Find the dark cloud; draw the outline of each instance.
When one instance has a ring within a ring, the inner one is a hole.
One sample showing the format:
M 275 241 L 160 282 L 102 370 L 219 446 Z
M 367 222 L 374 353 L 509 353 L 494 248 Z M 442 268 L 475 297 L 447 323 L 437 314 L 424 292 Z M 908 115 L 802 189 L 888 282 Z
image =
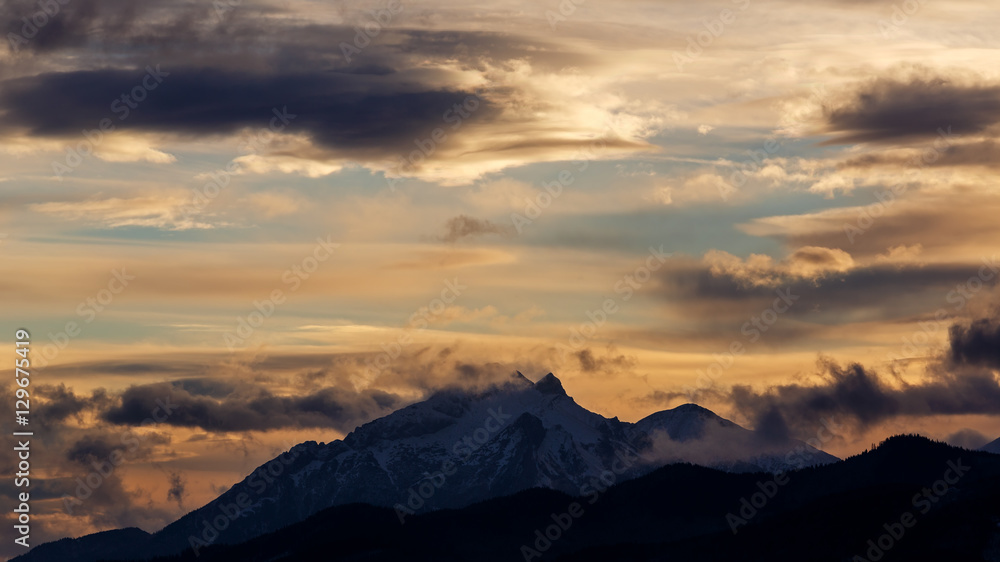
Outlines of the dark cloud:
M 0 134 L 15 137 L 44 137 L 75 143 L 83 130 L 94 131 L 104 119 L 110 119 L 116 130 L 149 134 L 148 142 L 159 146 L 260 131 L 270 124 L 274 108 L 294 115 L 278 142 L 263 143 L 268 156 L 302 165 L 274 167 L 278 160 L 259 162 L 254 172 L 278 169 L 305 172 L 313 162 L 323 164 L 306 173 L 329 173 L 344 165 L 356 164 L 399 177 L 432 176 L 435 181 L 461 182 L 518 162 L 561 160 L 590 146 L 600 124 L 578 121 L 566 130 L 563 100 L 551 92 L 541 95 L 530 87 L 496 77 L 529 60 L 532 73 L 556 73 L 572 68 L 581 72 L 607 64 L 603 58 L 564 41 L 488 30 L 415 29 L 410 18 L 426 24 L 417 11 L 404 10 L 358 53 L 346 57 L 341 45 L 352 44 L 370 17 L 370 7 L 338 3 L 310 6 L 323 14 L 296 12 L 293 6 L 243 2 L 218 17 L 214 3 L 177 0 L 73 0 L 21 49 L 30 52 L 0 60 Z M 120 99 L 141 84 L 148 66 L 170 74 L 134 108 Z M 0 16 L 0 23 L 16 32 L 21 18 L 36 11 L 30 0 L 17 0 L 17 9 Z M 607 139 L 605 147 L 622 152 L 652 149 L 647 141 L 634 137 Z M 450 166 L 460 158 L 473 166 Z
M 835 418 L 837 422 L 863 429 L 898 416 L 914 416 L 980 414 L 1000 415 L 1000 381 L 990 372 L 938 373 L 933 380 L 916 384 L 890 383 L 857 363 L 842 367 L 832 362 L 826 362 L 823 383 L 814 385 L 794 384 L 780 385 L 761 391 L 742 385 L 734 386 L 726 398 L 735 408 L 753 421 L 755 426 L 778 432 L 774 437 L 784 437 L 779 433 L 815 427 L 822 418 Z
M 442 388 L 454 388 L 481 389 L 505 382 L 513 376 L 514 370 L 509 365 L 493 362 L 469 362 L 461 360 L 450 362 L 446 360 L 451 353 L 451 349 L 445 348 L 437 353 L 437 358 L 443 361 L 436 367 L 448 375 L 450 379 L 439 380 L 440 387 L 427 389 L 432 393 Z
M 161 383 L 133 386 L 124 391 L 119 404 L 103 413 L 103 419 L 112 423 L 127 425 L 138 425 L 168 404 L 171 412 L 162 423 L 173 426 L 201 428 L 208 431 L 266 431 L 279 428 L 328 427 L 347 432 L 365 422 L 390 412 L 402 404 L 400 397 L 378 390 L 367 390 L 360 393 L 329 387 L 300 396 L 278 396 L 262 386 L 242 387 L 220 398 L 200 393 L 204 389 L 188 383 Z
M 26 39 L 26 43 L 19 43 L 18 49 L 44 53 L 65 49 L 85 47 L 99 41 L 107 45 L 122 42 L 141 43 L 147 46 L 176 37 L 185 31 L 192 32 L 215 19 L 211 3 L 179 2 L 175 0 L 76 0 L 58 3 L 59 12 L 49 17 L 38 16 L 40 9 L 38 0 L 7 0 L 0 18 L 0 29 L 4 30 L 4 36 L 13 33 Z M 40 27 L 26 26 L 25 18 L 43 23 Z
M 1000 321 L 996 318 L 981 318 L 973 321 L 970 325 L 953 325 L 949 331 L 951 361 L 963 364 L 1000 368 Z
M 106 392 L 102 389 L 95 391 L 89 399 L 83 396 L 78 396 L 63 384 L 57 386 L 49 385 L 37 385 L 34 390 L 38 405 L 35 410 L 35 419 L 47 428 L 60 424 L 69 418 L 74 418 L 78 420 L 85 411 L 97 409 L 109 404 L 110 400 Z
M 255 131 L 275 122 L 276 112 L 286 114 L 287 130 L 309 135 L 319 146 L 358 156 L 393 156 L 415 150 L 414 139 L 428 137 L 436 127 L 449 127 L 444 120 L 445 112 L 474 93 L 408 84 L 378 76 L 331 73 L 295 73 L 275 72 L 268 74 L 233 71 L 217 68 L 161 67 L 162 81 L 134 110 L 118 99 L 141 84 L 146 71 L 102 70 L 48 73 L 5 81 L 0 92 L 0 106 L 7 112 L 5 126 L 24 129 L 29 134 L 39 136 L 66 136 L 96 128 L 101 119 L 109 117 L 117 129 L 183 135 L 211 136 L 236 132 L 250 126 Z M 468 119 L 485 119 L 497 113 L 488 100 L 479 98 L 479 107 Z M 277 119 L 276 125 L 284 127 L 286 123 Z
M 863 85 L 841 102 L 824 107 L 826 131 L 836 136 L 823 144 L 847 144 L 863 142 L 897 143 L 938 138 L 940 128 L 959 136 L 981 133 L 1000 122 L 1000 86 L 992 84 L 964 84 L 944 77 L 924 76 L 906 79 L 886 77 L 876 79 Z
M 619 354 L 614 346 L 609 346 L 604 355 L 597 355 L 589 348 L 582 349 L 574 354 L 582 372 L 590 374 L 600 374 L 604 376 L 615 376 L 631 372 L 638 362 L 637 357 Z
M 182 511 L 184 508 L 183 501 L 187 494 L 186 489 L 186 480 L 181 473 L 171 470 L 168 474 L 168 480 L 167 501 L 175 502 Z
M 141 460 L 149 457 L 156 446 L 169 444 L 171 439 L 169 434 L 160 432 L 144 432 L 141 437 L 131 432 L 125 431 L 116 436 L 112 433 L 88 434 L 69 445 L 66 451 L 66 459 L 86 467 L 91 467 L 95 463 L 103 463 L 111 458 L 116 453 L 129 460 Z
M 422 161 L 467 156 L 475 160 L 499 153 L 499 161 L 540 158 L 590 146 L 589 134 L 570 139 L 537 119 L 538 111 L 547 115 L 558 110 L 558 104 L 536 99 L 533 113 L 524 105 L 528 97 L 516 87 L 486 82 L 481 91 L 455 85 L 459 72 L 479 72 L 485 82 L 491 69 L 530 59 L 534 71 L 551 72 L 603 64 L 600 58 L 541 38 L 486 31 L 420 30 L 404 24 L 413 13 L 407 9 L 351 60 L 343 55 L 341 44 L 351 44 L 368 17 L 367 7 L 337 4 L 314 7 L 346 23 L 325 24 L 271 3 L 241 3 L 219 17 L 212 3 L 171 0 L 78 0 L 70 2 L 21 48 L 31 54 L 0 61 L 0 134 L 77 139 L 82 130 L 93 130 L 106 117 L 120 130 L 164 135 L 166 143 L 230 134 L 249 128 L 255 132 L 268 125 L 275 107 L 296 115 L 286 131 L 309 139 L 305 146 L 296 138 L 292 146 L 268 145 L 269 153 L 314 162 L 353 161 L 380 169 L 410 157 L 397 171 L 419 173 Z M 147 66 L 158 67 L 169 76 L 122 120 L 124 106 L 110 106 L 141 83 Z M 17 34 L 23 18 L 37 12 L 36 1 L 18 0 L 0 16 L 0 24 Z M 439 127 L 446 133 L 447 143 L 428 156 L 416 151 Z M 607 145 L 622 150 L 648 149 L 650 145 L 636 139 L 613 139 Z M 448 111 L 475 96 L 479 99 L 468 102 L 459 122 Z M 503 135 L 491 136 L 488 129 L 494 125 L 507 128 Z M 521 132 L 512 137 L 510 126 Z
M 50 460 L 48 466 L 52 467 L 59 466 L 62 472 L 70 474 L 68 478 L 45 479 L 54 487 L 61 490 L 59 505 L 70 515 L 87 519 L 96 527 L 157 526 L 170 520 L 171 514 L 143 504 L 151 498 L 141 490 L 131 490 L 127 488 L 123 479 L 123 472 L 129 464 L 138 461 L 149 460 L 157 449 L 170 444 L 170 434 L 156 431 L 144 431 L 141 435 L 128 430 L 120 432 L 110 429 L 89 429 L 86 434 L 67 444 L 65 450 L 65 461 L 60 463 Z
M 216 9 L 225 3 L 178 0 L 74 0 L 60 6 L 60 11 L 34 32 L 30 29 L 16 49 L 52 58 L 68 52 L 79 62 L 88 63 L 87 55 L 103 58 L 105 63 L 134 66 L 140 61 L 147 64 L 151 58 L 177 66 L 182 61 L 197 61 L 217 68 L 271 70 L 276 68 L 378 75 L 391 74 L 398 68 L 413 68 L 413 60 L 440 59 L 470 63 L 531 58 L 534 65 L 554 70 L 570 66 L 583 67 L 591 58 L 561 49 L 555 44 L 501 32 L 415 29 L 401 24 L 410 11 L 401 14 L 351 61 L 345 60 L 340 42 L 353 43 L 360 27 L 369 21 L 368 6 L 351 6 L 341 2 L 316 8 L 337 13 L 344 24 L 318 24 L 288 12 L 287 4 L 245 1 L 228 9 Z M 23 35 L 24 17 L 30 18 L 39 11 L 37 0 L 8 0 L 0 17 L 0 31 Z
M 446 233 L 440 237 L 441 241 L 453 243 L 466 238 L 473 238 L 491 234 L 507 236 L 512 234 L 514 229 L 509 225 L 503 225 L 494 223 L 488 220 L 475 218 L 464 215 L 459 215 L 448 220 L 445 225 Z
M 121 392 L 112 393 L 100 388 L 89 396 L 78 394 L 66 386 L 39 386 L 39 415 L 54 429 L 62 431 L 70 427 L 66 422 L 76 416 L 89 413 L 106 423 L 131 426 L 149 425 L 168 408 L 172 412 L 161 423 L 166 426 L 199 427 L 207 431 L 265 431 L 281 428 L 331 427 L 346 432 L 365 422 L 393 411 L 409 402 L 399 395 L 372 388 L 356 393 L 350 375 L 364 372 L 374 358 L 370 353 L 304 355 L 278 354 L 254 359 L 251 363 L 233 364 L 206 356 L 201 371 L 209 364 L 218 377 L 188 377 L 167 382 L 134 385 Z M 538 364 L 522 361 L 516 365 L 478 361 L 459 351 L 460 346 L 457 342 L 449 347 L 419 347 L 402 353 L 370 382 L 419 396 L 447 387 L 484 387 L 506 379 L 517 367 L 533 372 L 544 368 Z M 142 362 L 145 372 L 163 374 L 191 372 L 185 360 L 163 357 Z M 100 375 L 109 366 L 98 362 L 64 368 L 67 373 Z M 85 441 L 72 446 L 83 455 L 88 451 L 107 456 L 111 450 L 93 451 L 99 444 Z
M 148 377 L 155 380 L 161 380 L 165 378 L 195 377 L 204 371 L 204 363 L 196 354 L 195 359 L 189 358 L 182 360 L 175 358 L 151 358 L 146 361 L 118 361 L 112 360 L 52 365 L 46 366 L 46 372 L 50 374 L 53 379 L 68 378 L 75 378 L 83 376 L 94 376 L 98 377 L 119 376 L 131 377 L 136 376 Z M 205 362 L 214 359 L 206 356 Z

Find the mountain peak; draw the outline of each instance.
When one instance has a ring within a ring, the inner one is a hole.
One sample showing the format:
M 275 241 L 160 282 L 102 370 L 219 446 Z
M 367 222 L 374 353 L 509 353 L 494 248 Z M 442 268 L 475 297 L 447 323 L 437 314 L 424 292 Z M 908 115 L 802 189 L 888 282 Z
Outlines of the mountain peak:
M 699 414 L 703 415 L 708 414 L 713 417 L 717 417 L 717 414 L 708 409 L 693 403 L 687 403 L 676 407 L 670 410 L 679 413 Z
M 567 395 L 559 379 L 551 373 L 548 373 L 537 382 L 534 385 L 535 390 L 543 394 L 553 394 L 565 396 Z

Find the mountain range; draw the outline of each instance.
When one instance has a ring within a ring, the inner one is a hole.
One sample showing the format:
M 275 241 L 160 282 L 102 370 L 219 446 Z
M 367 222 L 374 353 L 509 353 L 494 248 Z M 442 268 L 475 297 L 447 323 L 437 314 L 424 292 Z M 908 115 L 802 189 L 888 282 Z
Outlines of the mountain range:
M 531 544 L 533 524 L 542 525 L 548 517 L 564 513 L 568 504 L 601 500 L 587 527 L 602 521 L 607 525 L 562 542 L 548 554 L 582 552 L 620 542 L 636 545 L 670 543 L 664 552 L 691 547 L 693 538 L 729 533 L 726 513 L 740 510 L 740 497 L 753 497 L 760 485 L 769 490 L 785 487 L 780 479 L 790 479 L 796 492 L 777 495 L 773 502 L 787 517 L 815 502 L 831 502 L 869 492 L 899 490 L 931 476 L 921 473 L 907 479 L 888 470 L 887 465 L 909 463 L 923 446 L 929 455 L 948 456 L 946 445 L 918 442 L 884 447 L 845 462 L 796 440 L 772 438 L 744 428 L 692 403 L 655 413 L 633 424 L 601 416 L 576 404 L 552 373 L 533 383 L 518 373 L 503 383 L 478 390 L 449 389 L 359 427 L 342 439 L 328 443 L 305 442 L 267 463 L 213 501 L 151 535 L 138 529 L 122 529 L 40 545 L 16 561 L 146 560 L 155 555 L 206 560 L 304 560 L 308 559 L 403 560 L 401 552 L 413 550 L 417 559 L 452 560 L 516 559 L 519 536 Z M 986 467 L 1000 476 L 1000 456 L 968 452 Z M 450 545 L 433 543 L 432 536 L 446 542 L 451 528 L 463 538 Z M 337 558 L 319 556 L 325 546 L 336 549 Z M 474 521 L 490 520 L 493 526 L 482 530 Z M 876 475 L 861 469 L 872 466 Z
M 399 526 L 391 509 L 356 504 L 330 508 L 289 527 L 238 545 L 209 547 L 196 554 L 189 550 L 180 556 L 156 558 L 154 562 L 286 562 L 319 560 L 529 562 L 537 560 L 566 562 L 613 561 L 651 562 L 684 561 L 937 562 L 948 560 L 1000 562 L 1000 456 L 957 448 L 910 435 L 890 438 L 875 449 L 837 463 L 795 470 L 780 477 L 763 473 L 729 473 L 688 464 L 672 464 L 594 494 L 573 495 L 537 488 L 455 510 L 444 510 L 416 516 Z

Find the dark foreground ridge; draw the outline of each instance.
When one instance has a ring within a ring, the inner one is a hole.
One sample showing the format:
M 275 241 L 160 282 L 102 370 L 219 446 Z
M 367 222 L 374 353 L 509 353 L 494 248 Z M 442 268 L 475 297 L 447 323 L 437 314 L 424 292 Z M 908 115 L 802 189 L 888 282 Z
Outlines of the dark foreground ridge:
M 867 452 L 837 463 L 798 470 L 783 474 L 735 474 L 687 464 L 674 464 L 603 490 L 599 482 L 576 496 L 552 490 L 533 489 L 459 509 L 412 516 L 402 526 L 392 509 L 357 504 L 332 507 L 294 525 L 238 545 L 218 545 L 172 557 L 157 558 L 155 562 L 242 562 L 332 560 L 399 561 L 619 561 L 715 560 L 750 561 L 890 561 L 1000 560 L 1000 455 L 957 448 L 916 436 L 896 436 Z

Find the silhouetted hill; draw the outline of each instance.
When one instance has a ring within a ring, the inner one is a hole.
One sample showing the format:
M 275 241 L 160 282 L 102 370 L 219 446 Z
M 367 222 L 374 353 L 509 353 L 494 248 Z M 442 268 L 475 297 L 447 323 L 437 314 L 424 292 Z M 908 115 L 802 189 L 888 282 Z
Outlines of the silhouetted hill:
M 588 561 L 631 560 L 849 561 L 854 560 L 1000 560 L 1000 456 L 964 450 L 911 435 L 890 438 L 874 449 L 836 464 L 804 469 L 776 477 L 771 474 L 734 474 L 686 464 L 669 465 L 639 478 L 619 483 L 602 493 L 588 489 L 575 498 L 558 491 L 535 489 L 453 510 L 411 516 L 401 525 L 393 510 L 363 505 L 340 506 L 322 511 L 304 521 L 239 545 L 208 547 L 195 556 L 192 551 L 157 562 L 357 560 L 374 561 L 524 561 L 522 546 L 534 547 L 539 533 L 552 532 L 553 520 L 572 521 L 548 549 L 530 560 Z M 582 512 L 578 517 L 566 516 L 576 503 Z M 889 550 L 866 552 L 880 541 Z
M 67 538 L 44 544 L 45 548 L 40 555 L 33 550 L 14 559 L 31 561 L 54 560 L 93 559 L 95 557 L 113 555 L 123 558 L 143 556 L 145 548 L 151 535 L 140 529 L 132 527 L 95 533 L 74 539 Z

